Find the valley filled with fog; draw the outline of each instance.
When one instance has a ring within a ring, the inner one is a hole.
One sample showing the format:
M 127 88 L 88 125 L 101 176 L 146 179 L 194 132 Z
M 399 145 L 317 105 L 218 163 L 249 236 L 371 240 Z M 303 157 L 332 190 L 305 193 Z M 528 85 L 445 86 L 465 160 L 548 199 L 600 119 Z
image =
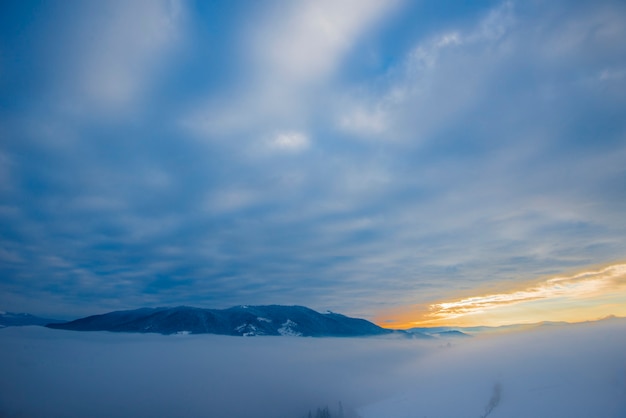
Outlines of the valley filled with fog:
M 562 326 L 544 326 L 514 333 L 462 338 L 419 340 L 394 336 L 359 338 L 238 337 L 209 335 L 158 335 L 54 330 L 36 326 L 4 328 L 0 332 L 0 417 L 213 417 L 306 418 L 309 412 L 328 405 L 332 416 L 372 418 L 445 417 L 626 417 L 626 320 L 612 319 L 594 323 Z

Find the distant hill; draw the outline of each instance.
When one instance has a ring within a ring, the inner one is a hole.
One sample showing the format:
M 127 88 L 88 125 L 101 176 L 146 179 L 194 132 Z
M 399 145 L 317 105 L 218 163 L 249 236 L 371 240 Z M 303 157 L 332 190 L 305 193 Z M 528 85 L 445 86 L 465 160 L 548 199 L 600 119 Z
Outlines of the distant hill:
M 27 313 L 22 313 L 0 312 L 0 328 L 12 326 L 45 325 L 51 323 L 58 323 L 63 321 L 54 319 L 38 317 Z
M 276 335 L 291 336 L 336 337 L 368 336 L 389 334 L 395 331 L 382 328 L 364 319 L 353 318 L 332 312 L 320 313 L 302 306 L 291 306 L 269 305 L 267 306 L 238 306 L 222 310 L 197 308 L 184 306 L 177 307 L 143 308 L 134 310 L 118 311 L 83 318 L 68 322 L 47 324 L 48 328 L 82 331 L 103 331 L 171 334 L 181 333 L 200 334 L 215 334 L 239 336 Z
M 436 333 L 433 334 L 440 337 L 455 338 L 460 338 L 471 337 L 470 335 L 457 330 L 450 330 L 448 331 L 443 331 Z
M 448 327 L 418 327 L 407 329 L 406 332 L 412 334 L 418 333 L 423 335 L 438 336 L 472 336 L 486 334 L 492 334 L 506 332 L 514 332 L 528 330 L 543 327 L 575 326 L 593 323 L 612 321 L 624 321 L 626 318 L 612 316 L 600 319 L 582 322 L 576 322 L 572 323 L 560 321 L 561 322 L 548 321 L 526 324 L 514 324 L 499 326 Z

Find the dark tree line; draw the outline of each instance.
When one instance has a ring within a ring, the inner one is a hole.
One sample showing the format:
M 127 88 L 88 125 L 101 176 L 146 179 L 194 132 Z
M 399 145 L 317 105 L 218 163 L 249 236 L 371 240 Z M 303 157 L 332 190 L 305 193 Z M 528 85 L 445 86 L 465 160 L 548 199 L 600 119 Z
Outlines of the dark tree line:
M 343 406 L 341 402 L 339 402 L 337 412 L 336 414 L 331 414 L 329 407 L 327 406 L 323 408 L 317 408 L 315 414 L 312 414 L 312 411 L 309 411 L 308 418 L 345 418 L 344 413 Z
M 494 408 L 498 406 L 500 402 L 501 398 L 502 387 L 499 382 L 494 385 L 492 396 L 489 401 L 485 408 L 485 413 L 479 418 L 486 418 L 493 412 Z

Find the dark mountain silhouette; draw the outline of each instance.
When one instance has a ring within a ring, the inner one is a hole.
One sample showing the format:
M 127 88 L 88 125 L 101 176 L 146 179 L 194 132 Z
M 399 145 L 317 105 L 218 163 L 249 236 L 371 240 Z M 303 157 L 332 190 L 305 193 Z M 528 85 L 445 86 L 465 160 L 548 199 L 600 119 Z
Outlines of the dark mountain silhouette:
M 27 313 L 22 313 L 0 312 L 0 328 L 4 327 L 15 326 L 43 325 L 54 323 L 63 322 L 63 321 L 54 319 L 38 317 Z
M 50 328 L 81 331 L 103 331 L 171 334 L 180 333 L 202 334 L 204 333 L 239 336 L 274 335 L 324 337 L 345 337 L 383 335 L 395 332 L 382 328 L 364 319 L 353 318 L 332 312 L 320 313 L 302 306 L 291 306 L 269 305 L 267 306 L 238 306 L 222 310 L 197 308 L 184 306 L 178 307 L 144 308 L 135 310 L 117 311 L 104 314 L 91 316 L 64 323 L 51 323 L 46 326 Z

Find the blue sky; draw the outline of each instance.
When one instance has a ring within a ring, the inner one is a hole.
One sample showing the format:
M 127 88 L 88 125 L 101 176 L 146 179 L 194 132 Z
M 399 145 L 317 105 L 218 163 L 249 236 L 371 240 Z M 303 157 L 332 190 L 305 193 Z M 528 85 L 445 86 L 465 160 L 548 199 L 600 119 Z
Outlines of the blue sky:
M 299 304 L 373 319 L 385 311 L 526 286 L 539 279 L 621 262 L 626 256 L 626 5 L 622 1 L 317 1 L 234 1 L 195 2 L 127 1 L 1 2 L 0 15 L 0 309 L 71 316 L 144 306 L 187 305 L 219 308 L 240 304 Z M 614 284 L 623 290 L 626 281 L 622 275 Z

